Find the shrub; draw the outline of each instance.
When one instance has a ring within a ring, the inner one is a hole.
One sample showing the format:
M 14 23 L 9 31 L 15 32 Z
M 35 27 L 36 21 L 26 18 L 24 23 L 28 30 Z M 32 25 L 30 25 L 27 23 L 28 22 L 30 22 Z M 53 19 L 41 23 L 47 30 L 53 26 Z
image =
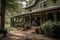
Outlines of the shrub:
M 41 32 L 42 33 L 46 35 L 51 37 L 55 37 L 59 38 L 60 36 L 60 23 L 58 22 L 47 22 L 45 23 L 39 27 Z
M 38 34 L 43 34 L 42 29 L 41 30 L 40 26 L 39 26 L 35 28 L 35 33 Z
M 25 31 L 31 29 L 31 26 L 29 25 L 27 25 L 23 27 L 23 31 Z
M 35 31 L 38 35 L 39 34 L 39 30 L 40 31 L 38 27 L 36 29 L 35 27 Z
M 25 26 L 23 22 L 22 24 L 21 22 L 20 27 L 24 27 Z
M 31 26 L 25 26 L 27 30 L 31 29 Z

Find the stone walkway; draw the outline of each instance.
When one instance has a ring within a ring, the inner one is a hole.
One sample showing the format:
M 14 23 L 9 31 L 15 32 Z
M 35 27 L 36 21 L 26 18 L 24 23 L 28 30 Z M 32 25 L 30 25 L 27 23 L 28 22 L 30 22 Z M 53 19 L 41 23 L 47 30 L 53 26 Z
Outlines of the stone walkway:
M 36 34 L 29 32 L 31 31 L 26 31 L 16 30 L 12 30 L 14 31 L 10 31 L 7 36 L 8 37 L 2 38 L 0 40 L 54 40 L 56 39 L 49 38 L 43 35 Z

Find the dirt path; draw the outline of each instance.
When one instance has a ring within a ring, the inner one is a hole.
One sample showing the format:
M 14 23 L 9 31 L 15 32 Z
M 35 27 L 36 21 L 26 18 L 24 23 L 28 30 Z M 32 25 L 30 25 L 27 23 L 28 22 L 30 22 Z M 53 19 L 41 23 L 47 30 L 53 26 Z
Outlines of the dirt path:
M 56 39 L 49 38 L 45 36 L 32 33 L 28 31 L 23 31 L 17 30 L 13 30 L 12 32 L 11 30 L 7 36 L 9 37 L 6 37 L 3 39 L 0 40 L 54 40 Z

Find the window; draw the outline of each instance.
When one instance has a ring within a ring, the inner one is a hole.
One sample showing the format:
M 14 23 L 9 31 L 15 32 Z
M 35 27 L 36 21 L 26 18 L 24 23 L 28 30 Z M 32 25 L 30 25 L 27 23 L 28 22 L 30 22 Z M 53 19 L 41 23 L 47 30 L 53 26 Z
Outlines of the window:
M 47 7 L 47 1 L 44 1 L 43 3 L 43 7 Z
M 40 3 L 40 9 L 42 7 L 42 3 Z
M 48 13 L 48 20 L 54 21 L 54 17 L 53 12 L 52 13 Z
M 45 1 L 41 1 L 40 4 L 40 8 L 45 7 L 47 7 L 47 0 L 43 0 Z

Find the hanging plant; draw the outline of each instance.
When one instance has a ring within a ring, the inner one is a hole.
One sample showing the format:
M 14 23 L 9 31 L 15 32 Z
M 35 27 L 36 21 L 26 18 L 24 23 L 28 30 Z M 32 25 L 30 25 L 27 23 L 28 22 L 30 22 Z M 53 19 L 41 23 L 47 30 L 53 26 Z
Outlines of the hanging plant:
M 50 0 L 54 3 L 56 3 L 58 1 L 56 0 Z

